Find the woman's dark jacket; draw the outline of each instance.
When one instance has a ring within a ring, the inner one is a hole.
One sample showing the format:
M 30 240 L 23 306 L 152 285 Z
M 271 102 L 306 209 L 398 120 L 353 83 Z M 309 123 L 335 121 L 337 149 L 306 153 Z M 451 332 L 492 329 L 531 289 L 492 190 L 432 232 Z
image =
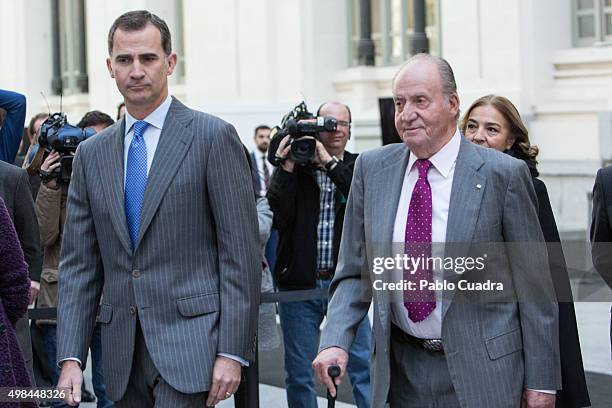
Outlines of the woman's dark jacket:
M 523 159 L 529 168 L 538 201 L 538 217 L 545 240 L 547 244 L 549 264 L 559 307 L 559 325 L 560 357 L 562 376 L 562 390 L 557 391 L 556 408 L 570 408 L 587 407 L 591 405 L 588 393 L 584 371 L 575 312 L 569 277 L 563 251 L 561 246 L 559 234 L 545 184 L 538 178 L 539 174 L 535 162 Z M 510 150 L 505 152 L 520 159 L 519 155 Z

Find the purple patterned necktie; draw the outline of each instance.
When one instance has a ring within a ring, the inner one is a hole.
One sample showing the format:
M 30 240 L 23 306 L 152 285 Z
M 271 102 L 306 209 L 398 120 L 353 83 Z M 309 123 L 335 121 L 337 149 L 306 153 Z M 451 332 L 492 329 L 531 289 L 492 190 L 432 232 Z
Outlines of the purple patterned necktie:
M 431 256 L 432 230 L 432 196 L 431 187 L 427 179 L 427 173 L 432 165 L 430 161 L 420 159 L 416 161 L 419 174 L 412 194 L 408 213 L 405 236 L 405 252 L 409 258 L 421 258 L 419 266 L 414 273 L 409 269 L 404 269 L 404 279 L 415 284 L 414 290 L 404 290 L 404 304 L 408 311 L 409 319 L 416 323 L 422 321 L 429 316 L 436 306 L 435 297 L 435 292 L 427 288 L 420 289 L 421 280 L 433 281 L 433 272 L 425 263 Z

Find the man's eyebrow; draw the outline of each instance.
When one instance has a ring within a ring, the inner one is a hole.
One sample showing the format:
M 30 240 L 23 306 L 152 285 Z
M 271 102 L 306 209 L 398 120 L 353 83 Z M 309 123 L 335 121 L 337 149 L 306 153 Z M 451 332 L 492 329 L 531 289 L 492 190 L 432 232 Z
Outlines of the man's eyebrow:
M 138 57 L 141 58 L 148 58 L 153 57 L 157 58 L 158 56 L 158 54 L 154 53 L 150 52 L 152 53 L 147 53 L 139 54 Z

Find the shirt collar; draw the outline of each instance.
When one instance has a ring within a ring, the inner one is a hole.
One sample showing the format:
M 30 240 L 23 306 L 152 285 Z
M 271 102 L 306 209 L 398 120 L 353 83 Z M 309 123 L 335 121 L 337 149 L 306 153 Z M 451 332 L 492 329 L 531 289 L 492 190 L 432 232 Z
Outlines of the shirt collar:
M 444 178 L 447 178 L 457 158 L 461 142 L 461 134 L 458 128 L 457 129 L 453 136 L 439 151 L 429 158 L 429 160 L 436 169 L 441 173 Z M 411 154 L 409 159 L 408 166 L 409 172 L 413 168 L 415 163 L 418 158 L 413 154 Z
M 146 117 L 143 120 L 156 128 L 161 130 L 170 107 L 172 100 L 172 96 L 168 95 L 164 102 Z M 138 120 L 133 117 L 126 109 L 125 116 L 125 135 L 127 135 L 131 129 L 134 123 Z

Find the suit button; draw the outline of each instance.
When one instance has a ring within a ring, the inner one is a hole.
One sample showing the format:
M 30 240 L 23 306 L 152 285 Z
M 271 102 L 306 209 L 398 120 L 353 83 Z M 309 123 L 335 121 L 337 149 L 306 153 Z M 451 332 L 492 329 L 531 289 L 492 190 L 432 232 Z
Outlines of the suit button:
M 129 311 L 131 315 L 135 315 L 137 310 L 136 311 L 136 307 L 132 306 L 129 309 Z
M 140 275 L 140 271 L 137 269 L 136 269 L 132 271 L 132 275 L 133 277 L 138 278 Z

